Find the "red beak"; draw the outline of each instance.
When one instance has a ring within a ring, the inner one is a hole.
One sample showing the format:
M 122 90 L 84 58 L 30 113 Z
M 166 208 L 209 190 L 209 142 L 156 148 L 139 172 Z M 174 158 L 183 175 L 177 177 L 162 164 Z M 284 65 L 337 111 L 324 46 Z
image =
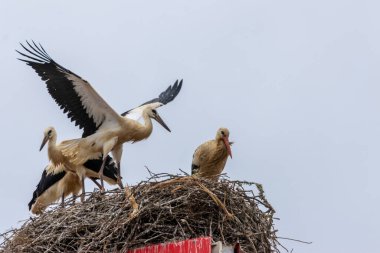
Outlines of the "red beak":
M 223 140 L 226 147 L 227 151 L 231 158 L 232 158 L 232 154 L 230 144 L 228 137 L 223 137 Z

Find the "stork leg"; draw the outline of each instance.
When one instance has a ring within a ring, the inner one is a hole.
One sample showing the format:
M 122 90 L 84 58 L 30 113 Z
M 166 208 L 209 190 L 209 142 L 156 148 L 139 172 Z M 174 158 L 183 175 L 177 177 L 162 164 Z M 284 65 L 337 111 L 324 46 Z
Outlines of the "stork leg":
M 101 190 L 102 188 L 101 184 L 98 183 L 95 178 L 89 178 L 93 181 L 94 185 L 95 183 L 97 187 Z
M 103 174 L 106 161 L 107 156 L 105 154 L 103 160 L 99 173 L 100 184 L 101 186 L 100 191 L 103 192 L 104 192 L 104 176 Z
M 117 163 L 117 175 L 118 173 L 117 183 L 122 190 L 124 188 L 122 183 L 121 176 L 120 161 Z
M 117 145 L 113 148 L 112 153 L 113 158 L 116 163 L 117 169 L 117 183 L 122 190 L 124 188 L 122 182 L 121 171 L 121 167 L 120 162 L 121 164 L 121 158 L 123 151 L 123 146 L 121 145 Z
M 115 137 L 103 144 L 103 160 L 102 165 L 99 172 L 99 177 L 101 182 L 101 186 L 102 186 L 101 192 L 104 192 L 104 177 L 103 173 L 105 165 L 109 152 L 111 152 L 115 146 L 118 140 L 118 137 Z
M 85 184 L 84 180 L 85 182 L 85 178 L 83 175 L 81 178 L 82 187 L 81 202 L 83 203 L 85 199 Z

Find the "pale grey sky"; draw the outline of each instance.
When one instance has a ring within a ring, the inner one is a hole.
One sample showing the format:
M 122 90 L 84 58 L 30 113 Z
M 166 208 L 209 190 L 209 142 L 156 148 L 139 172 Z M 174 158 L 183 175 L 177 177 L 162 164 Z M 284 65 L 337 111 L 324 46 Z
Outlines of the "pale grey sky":
M 0 231 L 19 225 L 18 221 L 29 217 L 27 206 L 44 167 L 48 163 L 46 151 L 38 152 L 44 128 L 51 125 L 57 129 L 59 140 L 79 137 L 80 133 L 58 108 L 48 94 L 44 84 L 30 67 L 16 60 L 18 43 L 30 39 L 40 42 L 56 61 L 89 81 L 116 111 L 122 112 L 156 96 L 177 79 L 184 78 L 184 87 L 175 101 L 160 109 L 160 113 L 171 129 L 171 134 L 155 123 L 153 134 L 146 142 L 124 145 L 122 177 L 131 185 L 147 177 L 145 165 L 155 172 L 178 172 L 179 168 L 189 171 L 193 151 L 201 143 L 214 137 L 216 130 L 222 126 L 229 127 L 234 145 L 232 150 L 234 157 L 227 162 L 226 171 L 231 178 L 257 181 L 264 185 L 269 199 L 281 220 L 277 222 L 278 235 L 314 242 L 311 246 L 285 241 L 281 242 L 296 252 L 318 253 L 323 252 L 376 252 L 379 247 L 380 171 L 380 70 L 380 1 L 329 0 L 313 1 L 290 0 L 286 1 L 220 1 L 93 1 L 0 1 L 0 59 L 1 82 L 0 104 L 1 122 L 0 141 L 1 145 L 0 194 L 1 203 Z

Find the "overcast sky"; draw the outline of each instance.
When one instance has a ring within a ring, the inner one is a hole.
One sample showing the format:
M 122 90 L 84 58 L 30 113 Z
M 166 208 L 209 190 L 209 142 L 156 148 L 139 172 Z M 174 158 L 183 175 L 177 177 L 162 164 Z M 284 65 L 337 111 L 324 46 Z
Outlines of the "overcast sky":
M 146 166 L 155 172 L 178 172 L 179 167 L 189 172 L 193 151 L 199 144 L 214 137 L 217 129 L 222 126 L 229 127 L 231 134 L 233 158 L 227 162 L 226 171 L 232 179 L 252 180 L 263 184 L 269 200 L 277 211 L 279 235 L 314 242 L 310 246 L 282 240 L 289 249 L 294 248 L 294 252 L 374 252 L 379 248 L 380 202 L 380 116 L 380 1 L 327 0 L 311 1 L 294 0 L 282 1 L 267 0 L 233 1 L 165 1 L 14 1 L 0 2 L 0 65 L 1 79 L 0 110 L 1 116 L 0 147 L 1 169 L 0 198 L 1 202 L 0 231 L 20 225 L 19 221 L 29 217 L 27 206 L 43 169 L 48 162 L 46 150 L 38 152 L 45 127 L 55 126 L 59 140 L 79 137 L 81 133 L 64 115 L 48 94 L 45 85 L 31 68 L 16 60 L 20 42 L 30 39 L 40 42 L 57 62 L 88 80 L 113 108 L 120 113 L 156 96 L 177 79 L 184 79 L 183 89 L 175 101 L 159 109 L 160 114 L 172 130 L 172 134 L 156 124 L 149 140 L 134 144 L 125 144 L 122 162 L 122 176 L 128 183 L 133 184 L 147 177 Z

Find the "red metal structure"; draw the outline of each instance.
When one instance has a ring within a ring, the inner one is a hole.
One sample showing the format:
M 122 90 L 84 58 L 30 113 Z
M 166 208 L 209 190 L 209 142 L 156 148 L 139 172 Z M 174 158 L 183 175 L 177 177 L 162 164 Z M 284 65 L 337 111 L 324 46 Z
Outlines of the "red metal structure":
M 233 247 L 226 247 L 213 248 L 212 241 L 210 237 L 203 237 L 199 238 L 191 239 L 177 242 L 158 244 L 136 249 L 130 250 L 126 253 L 201 253 L 226 252 L 226 253 L 230 252 L 232 253 L 239 252 L 239 244 L 237 244 Z
M 127 251 L 130 253 L 211 253 L 211 237 L 204 237 L 202 238 L 191 239 L 187 240 L 178 242 L 161 244 L 153 245 L 142 248 Z

